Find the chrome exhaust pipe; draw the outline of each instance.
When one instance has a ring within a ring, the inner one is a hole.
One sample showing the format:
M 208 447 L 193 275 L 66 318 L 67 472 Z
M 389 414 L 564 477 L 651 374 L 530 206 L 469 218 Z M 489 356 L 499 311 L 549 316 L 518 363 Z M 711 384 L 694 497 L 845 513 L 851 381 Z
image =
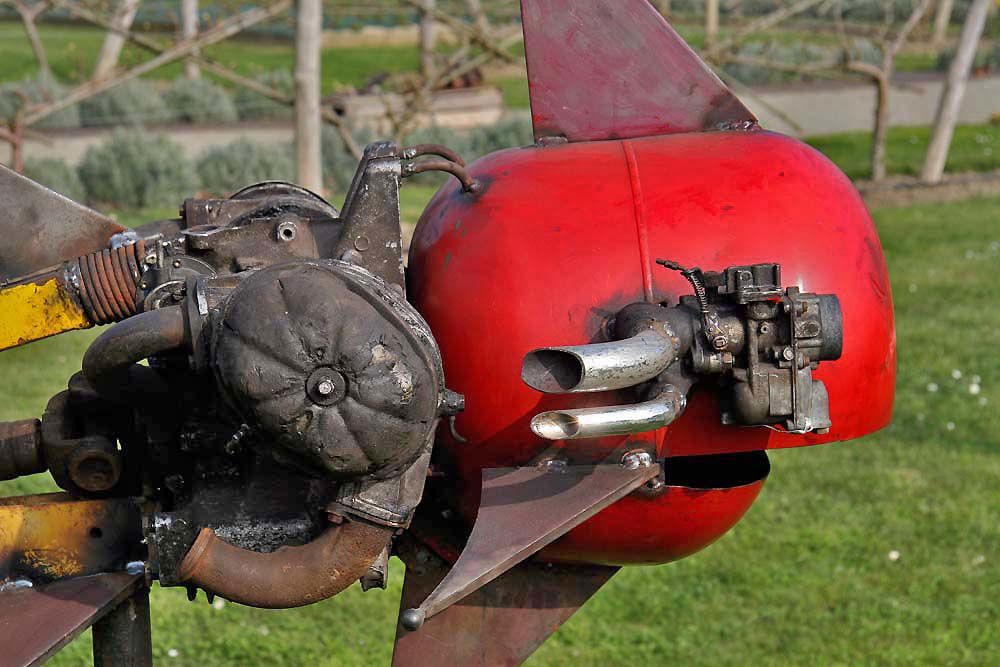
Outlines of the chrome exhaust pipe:
M 535 416 L 531 422 L 531 429 L 539 437 L 550 440 L 569 440 L 633 434 L 655 430 L 670 424 L 682 414 L 686 406 L 686 396 L 672 385 L 667 385 L 655 399 L 631 405 L 548 411 Z
M 573 393 L 606 391 L 632 387 L 657 377 L 675 360 L 679 350 L 674 338 L 661 329 L 645 329 L 636 335 L 622 340 L 587 345 L 539 348 L 527 354 L 522 365 L 522 379 L 528 386 L 545 393 Z

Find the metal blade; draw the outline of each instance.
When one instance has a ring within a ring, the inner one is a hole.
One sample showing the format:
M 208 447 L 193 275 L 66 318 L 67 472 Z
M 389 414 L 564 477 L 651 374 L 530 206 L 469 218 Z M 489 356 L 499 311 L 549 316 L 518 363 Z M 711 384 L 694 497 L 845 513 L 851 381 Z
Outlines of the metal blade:
M 553 566 L 531 563 L 521 563 L 459 602 L 430 619 L 419 632 L 410 632 L 398 625 L 392 665 L 396 667 L 441 667 L 447 665 L 478 667 L 521 664 L 617 572 L 618 568 L 598 566 Z M 448 571 L 448 565 L 435 557 L 425 555 L 421 562 L 407 567 L 400 609 L 404 610 L 421 600 L 436 587 Z
M 597 513 L 659 474 L 661 466 L 654 464 L 633 468 L 620 465 L 570 466 L 549 464 L 535 467 L 484 469 L 480 508 L 475 524 L 464 549 L 448 575 L 418 608 L 405 611 L 401 616 L 406 627 L 418 629 L 424 620 L 443 610 L 491 581 Z
M 94 251 L 107 248 L 110 237 L 126 229 L 110 218 L 69 199 L 5 167 L 0 164 L 0 251 L 0 282 L 27 275 Z
M 521 0 L 532 115 L 536 139 L 561 136 L 572 142 L 617 139 L 718 129 L 755 127 L 756 119 L 647 0 Z
M 117 607 L 144 584 L 142 576 L 123 573 L 112 573 L 67 579 L 36 588 L 23 588 L 0 593 L 0 644 L 3 648 L 2 664 L 16 667 L 41 664 L 84 631 Z

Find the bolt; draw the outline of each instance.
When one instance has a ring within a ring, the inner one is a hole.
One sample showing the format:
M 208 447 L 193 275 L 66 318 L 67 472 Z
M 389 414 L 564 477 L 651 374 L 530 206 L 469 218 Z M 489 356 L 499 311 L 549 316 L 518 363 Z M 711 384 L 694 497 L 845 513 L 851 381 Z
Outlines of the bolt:
M 783 358 L 787 361 L 792 361 L 795 357 L 795 352 L 791 346 L 784 348 L 782 354 Z
M 714 348 L 720 350 L 726 347 L 728 341 L 726 337 L 720 335 L 713 338 L 712 343 Z
M 630 452 L 625 454 L 622 460 L 622 465 L 626 468 L 632 470 L 647 467 L 653 463 L 653 457 L 647 452 L 642 450 Z
M 149 254 L 145 259 L 145 263 L 148 265 L 152 266 L 156 264 L 157 262 L 157 258 L 155 254 Z
M 178 259 L 177 259 L 173 261 L 172 266 L 175 268 L 181 268 L 182 264 L 182 262 Z
M 318 393 L 322 396 L 327 396 L 331 395 L 335 391 L 335 387 L 332 381 L 328 379 L 322 379 L 318 384 L 316 388 Z

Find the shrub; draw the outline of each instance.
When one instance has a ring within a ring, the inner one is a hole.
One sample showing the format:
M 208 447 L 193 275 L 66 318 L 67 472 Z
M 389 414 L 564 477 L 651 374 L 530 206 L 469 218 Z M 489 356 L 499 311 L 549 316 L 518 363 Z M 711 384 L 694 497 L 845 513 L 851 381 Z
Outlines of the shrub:
M 75 201 L 83 201 L 85 197 L 85 191 L 77 171 L 68 165 L 63 160 L 52 158 L 44 158 L 38 159 L 28 158 L 24 165 L 24 175 L 41 184 Z
M 247 139 L 241 139 L 226 146 L 208 150 L 197 162 L 197 170 L 203 188 L 216 195 L 228 195 L 248 185 L 269 180 L 293 181 L 295 174 L 294 163 L 290 147 L 284 148 L 272 146 L 264 146 Z
M 322 129 L 322 156 L 325 185 L 332 190 L 344 194 L 348 189 L 358 165 L 358 161 L 345 146 L 336 128 L 325 124 Z M 368 130 L 362 130 L 354 133 L 354 139 L 357 144 L 362 147 L 374 140 L 373 134 Z
M 290 106 L 277 102 L 246 87 L 239 87 L 236 92 L 234 98 L 236 110 L 240 119 L 249 120 L 280 118 L 286 118 L 291 116 L 292 110 Z M 254 77 L 257 81 L 289 96 L 293 96 L 295 92 L 294 78 L 290 70 L 273 70 Z
M 236 121 L 238 116 L 234 102 L 229 92 L 220 86 L 204 78 L 192 79 L 182 77 L 175 80 L 163 96 L 166 105 L 175 120 L 192 123 L 226 123 Z
M 117 130 L 106 143 L 88 149 L 79 170 L 80 177 L 90 201 L 105 203 L 127 208 L 175 206 L 196 189 L 195 173 L 191 164 L 184 158 L 180 146 L 163 136 L 149 136 L 137 130 Z
M 27 79 L 22 81 L 3 84 L 0 88 L 0 120 L 11 122 L 24 101 L 30 103 L 40 103 L 56 100 L 64 94 L 65 87 L 50 79 Z M 39 129 L 54 128 L 73 128 L 80 127 L 80 111 L 78 105 L 73 105 L 56 112 L 32 126 Z
M 137 79 L 126 82 L 81 102 L 81 118 L 83 126 L 128 125 L 136 126 L 144 124 L 170 122 L 173 118 L 163 98 L 153 84 L 145 80 Z

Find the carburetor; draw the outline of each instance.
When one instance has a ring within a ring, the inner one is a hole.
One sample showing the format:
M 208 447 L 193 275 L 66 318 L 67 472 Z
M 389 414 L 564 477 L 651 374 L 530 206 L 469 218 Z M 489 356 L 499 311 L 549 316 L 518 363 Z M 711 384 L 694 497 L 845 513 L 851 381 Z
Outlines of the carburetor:
M 649 431 L 666 426 L 682 414 L 694 384 L 715 380 L 722 400 L 722 423 L 750 426 L 777 425 L 791 433 L 826 432 L 831 426 L 828 394 L 822 382 L 811 377 L 820 362 L 839 359 L 842 351 L 843 325 L 837 296 L 803 293 L 796 287 L 781 288 L 780 266 L 774 262 L 730 267 L 720 272 L 708 272 L 659 259 L 657 264 L 682 274 L 692 286 L 694 294 L 682 296 L 677 305 L 638 303 L 625 307 L 609 322 L 610 342 L 579 346 L 541 348 L 526 355 L 521 376 L 529 386 L 546 393 L 592 392 L 633 388 L 644 401 L 635 405 L 550 411 L 534 416 L 531 429 L 542 438 L 557 440 L 600 437 Z

